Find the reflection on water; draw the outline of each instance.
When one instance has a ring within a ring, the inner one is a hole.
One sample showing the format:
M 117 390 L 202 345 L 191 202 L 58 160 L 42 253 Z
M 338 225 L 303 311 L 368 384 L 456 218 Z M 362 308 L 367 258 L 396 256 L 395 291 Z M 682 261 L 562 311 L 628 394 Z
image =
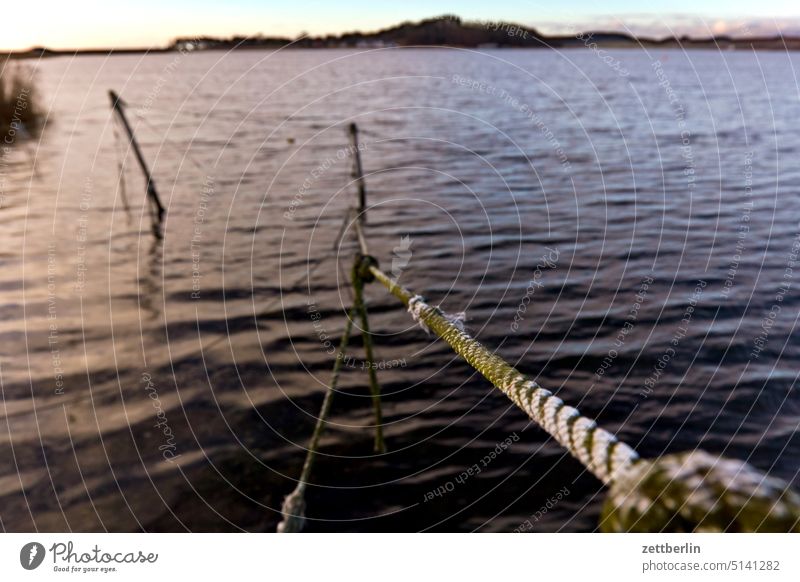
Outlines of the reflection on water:
M 282 497 L 294 487 L 332 363 L 330 340 L 335 343 L 352 297 L 346 281 L 354 248 L 349 230 L 337 251 L 331 251 L 354 195 L 346 129 L 352 120 L 361 127 L 369 198 L 368 237 L 383 266 L 448 311 L 467 311 L 469 329 L 488 345 L 648 456 L 698 447 L 742 459 L 793 482 L 798 469 L 800 401 L 797 395 L 798 283 L 794 280 L 799 241 L 795 55 L 660 51 L 616 53 L 630 75 L 623 77 L 589 52 L 409 50 L 359 52 L 335 50 L 57 58 L 38 63 L 40 87 L 51 108 L 51 122 L 32 160 L 20 149 L 3 155 L 2 342 L 2 526 L 7 530 L 273 530 Z M 344 372 L 308 499 L 311 530 L 512 530 L 531 519 L 533 531 L 592 529 L 603 497 L 602 486 L 448 350 L 417 327 L 385 291 L 367 288 L 384 399 L 388 454 L 371 454 L 371 413 L 358 336 Z M 129 157 L 125 209 L 107 93 L 112 87 L 128 102 L 138 134 L 168 211 L 161 240 L 152 237 L 142 181 Z M 488 453 L 510 438 L 513 443 L 486 463 Z M 477 464 L 481 471 L 454 481 Z

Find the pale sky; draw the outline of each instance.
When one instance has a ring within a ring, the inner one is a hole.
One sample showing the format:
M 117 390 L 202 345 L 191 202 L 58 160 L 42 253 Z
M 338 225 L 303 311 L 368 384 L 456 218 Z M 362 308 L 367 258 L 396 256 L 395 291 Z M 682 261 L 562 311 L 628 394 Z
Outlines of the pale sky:
M 295 36 L 304 31 L 314 35 L 356 30 L 374 30 L 408 20 L 417 20 L 443 14 L 455 14 L 465 19 L 503 20 L 521 23 L 548 33 L 580 29 L 624 29 L 627 25 L 634 33 L 661 35 L 672 33 L 683 34 L 733 33 L 770 34 L 780 31 L 790 34 L 800 34 L 800 0 L 762 0 L 757 3 L 741 0 L 653 0 L 646 2 L 630 0 L 546 0 L 406 0 L 390 3 L 377 0 L 155 0 L 37 0 L 27 4 L 17 2 L 4 21 L 0 49 L 24 49 L 36 46 L 55 48 L 135 47 L 161 47 L 177 36 L 223 36 L 240 35 Z

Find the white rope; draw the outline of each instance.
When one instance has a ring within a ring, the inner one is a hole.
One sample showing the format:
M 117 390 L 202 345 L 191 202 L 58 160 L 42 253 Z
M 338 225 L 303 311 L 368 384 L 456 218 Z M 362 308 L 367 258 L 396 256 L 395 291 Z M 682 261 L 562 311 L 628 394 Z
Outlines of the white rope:
M 421 311 L 426 305 L 424 298 L 418 295 L 415 295 L 409 300 L 407 310 L 411 315 L 415 322 L 417 322 L 424 331 L 429 335 L 431 332 L 430 328 L 423 322 L 421 315 Z
M 379 270 L 372 269 L 373 274 L 395 295 L 408 302 L 410 312 L 445 341 L 474 368 L 501 390 L 611 490 L 604 507 L 600 526 L 603 531 L 681 531 L 800 532 L 800 497 L 782 480 L 767 476 L 742 461 L 720 458 L 700 450 L 644 460 L 630 447 L 605 430 L 532 380 L 526 378 L 501 358 L 487 349 L 443 315 L 441 311 L 426 304 L 422 298 L 398 286 Z
M 426 332 L 430 333 L 431 317 L 442 317 L 449 328 L 445 338 L 467 361 L 492 381 L 534 421 L 554 438 L 606 485 L 611 484 L 618 473 L 627 470 L 630 465 L 639 458 L 634 450 L 617 439 L 615 435 L 598 427 L 594 421 L 580 415 L 578 410 L 565 404 L 561 399 L 531 380 L 527 379 L 497 356 L 492 355 L 464 329 L 465 314 L 448 315 L 439 308 L 430 306 L 422 296 L 414 294 L 408 300 L 408 311 Z M 513 374 L 506 382 L 497 384 L 490 371 L 499 366 Z

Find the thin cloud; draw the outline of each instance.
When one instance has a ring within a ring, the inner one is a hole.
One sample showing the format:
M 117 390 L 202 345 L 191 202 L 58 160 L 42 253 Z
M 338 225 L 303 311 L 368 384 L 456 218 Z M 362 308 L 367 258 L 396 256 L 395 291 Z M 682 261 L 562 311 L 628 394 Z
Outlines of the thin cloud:
M 781 34 L 787 36 L 800 36 L 800 18 L 762 18 L 758 17 L 736 18 L 705 18 L 695 15 L 679 14 L 656 16 L 649 14 L 628 14 L 630 15 L 600 17 L 584 21 L 530 23 L 545 34 L 572 34 L 584 31 L 622 32 L 638 36 L 657 38 L 676 36 L 704 37 L 725 35 L 737 38 L 775 36 Z

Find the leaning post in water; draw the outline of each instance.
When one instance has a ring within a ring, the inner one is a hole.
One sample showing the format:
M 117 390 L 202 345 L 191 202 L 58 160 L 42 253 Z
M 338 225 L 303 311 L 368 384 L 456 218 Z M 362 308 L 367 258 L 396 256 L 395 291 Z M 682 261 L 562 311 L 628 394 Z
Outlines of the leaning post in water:
M 349 131 L 351 138 L 351 142 L 354 159 L 354 172 L 353 176 L 356 180 L 358 191 L 359 202 L 358 207 L 358 216 L 361 223 L 366 222 L 366 190 L 360 153 L 358 137 L 358 129 L 356 123 L 352 122 L 349 127 Z
M 147 196 L 154 210 L 159 224 L 163 221 L 165 210 L 160 200 L 151 174 L 132 129 L 128 121 L 123 108 L 123 103 L 117 93 L 113 90 L 109 90 L 109 95 L 113 111 L 118 115 L 126 132 L 147 184 Z

